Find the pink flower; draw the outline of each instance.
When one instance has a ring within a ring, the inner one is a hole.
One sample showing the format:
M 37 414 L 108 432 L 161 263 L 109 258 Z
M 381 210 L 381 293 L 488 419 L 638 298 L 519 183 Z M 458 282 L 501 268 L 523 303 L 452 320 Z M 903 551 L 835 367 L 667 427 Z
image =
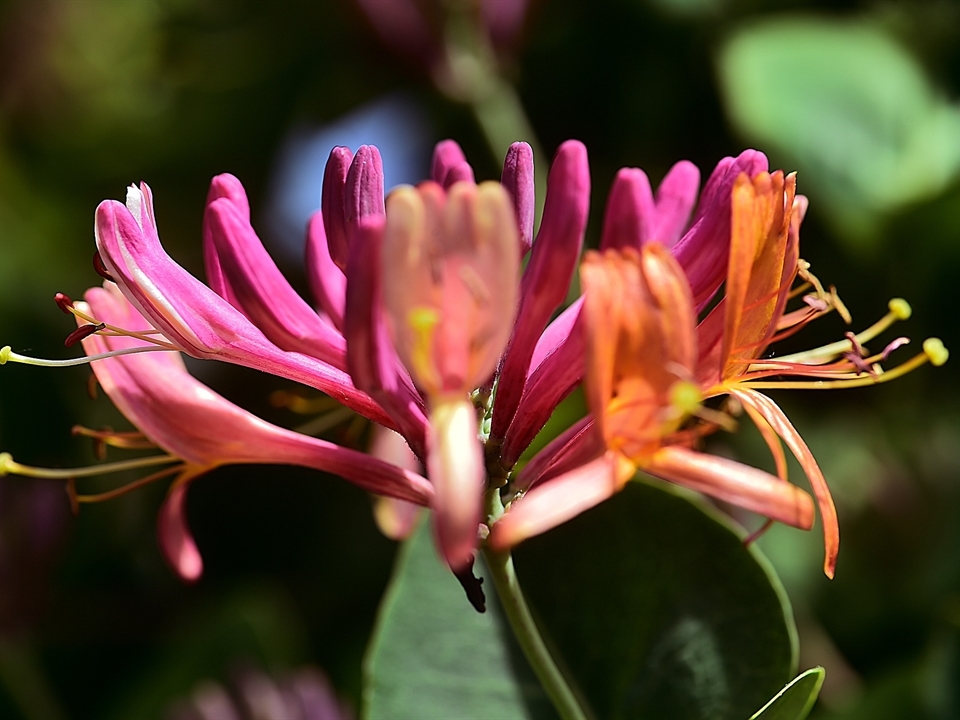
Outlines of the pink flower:
M 178 352 L 154 352 L 95 360 L 91 365 L 101 386 L 121 412 L 133 423 L 148 440 L 166 452 L 178 464 L 169 469 L 178 475 L 160 512 L 158 535 L 164 556 L 183 578 L 195 581 L 202 572 L 202 560 L 185 522 L 184 503 L 190 481 L 221 465 L 258 463 L 298 465 L 342 476 L 371 492 L 429 506 L 434 494 L 431 486 L 423 477 L 360 452 L 269 424 L 225 399 L 189 375 Z M 146 334 L 153 330 L 110 282 L 103 289 L 93 288 L 85 294 L 86 303 L 77 303 L 77 309 L 111 325 Z M 133 337 L 92 335 L 83 340 L 84 348 L 92 355 L 148 344 Z

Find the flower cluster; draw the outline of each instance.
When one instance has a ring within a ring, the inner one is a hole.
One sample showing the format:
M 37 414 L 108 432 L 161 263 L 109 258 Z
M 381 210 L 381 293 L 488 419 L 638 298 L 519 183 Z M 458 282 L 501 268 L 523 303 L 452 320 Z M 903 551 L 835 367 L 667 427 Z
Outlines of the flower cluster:
M 308 223 L 305 267 L 315 304 L 305 301 L 280 273 L 251 226 L 248 200 L 237 178 L 221 174 L 211 184 L 202 228 L 207 285 L 186 272 L 161 247 L 148 186 L 129 187 L 125 204 L 107 200 L 96 210 L 96 265 L 107 281 L 76 303 L 59 294 L 58 302 L 80 325 L 68 340 L 83 343 L 88 360 L 105 392 L 142 434 L 84 431 L 109 446 L 161 448 L 165 454 L 81 470 L 40 470 L 0 455 L 0 472 L 68 478 L 73 498 L 80 502 L 102 498 L 75 494 L 74 478 L 111 469 L 166 465 L 137 484 L 176 475 L 160 516 L 160 541 L 165 557 L 186 579 L 198 578 L 203 567 L 183 515 L 188 482 L 218 466 L 234 463 L 287 463 L 340 475 L 373 493 L 431 507 L 438 550 L 455 573 L 468 571 L 480 542 L 502 551 L 612 496 L 640 470 L 793 526 L 810 529 L 816 505 L 806 492 L 789 482 L 781 439 L 798 459 L 811 484 L 824 529 L 827 576 L 834 572 L 839 541 L 836 514 L 826 481 L 803 440 L 777 405 L 760 390 L 778 387 L 839 387 L 885 382 L 927 361 L 942 365 L 948 355 L 939 340 L 929 339 L 920 354 L 888 372 L 880 365 L 907 340 L 899 338 L 873 356 L 862 346 L 910 311 L 904 300 L 891 301 L 891 314 L 864 332 L 810 352 L 771 358 L 770 345 L 832 310 L 848 316 L 835 291 L 824 289 L 799 256 L 799 230 L 807 202 L 795 192 L 795 176 L 769 171 L 765 156 L 751 150 L 720 162 L 699 193 L 700 171 L 687 161 L 673 166 L 655 193 L 642 170 L 623 169 L 611 188 L 598 251 L 588 251 L 579 269 L 583 295 L 560 313 L 581 256 L 589 207 L 590 181 L 586 149 L 574 140 L 560 146 L 551 167 L 540 229 L 534 237 L 533 155 L 528 145 L 518 142 L 508 150 L 500 182 L 477 182 L 458 145 L 447 140 L 435 148 L 431 180 L 384 194 L 380 154 L 373 146 L 333 149 L 325 170 L 320 209 Z M 201 359 L 221 360 L 287 378 L 324 393 L 349 410 L 398 434 L 426 470 L 426 478 L 406 466 L 266 423 L 220 396 L 189 375 L 176 351 Z M 777 475 L 700 451 L 703 436 L 732 425 L 731 413 L 744 409 L 772 449 Z M 590 413 L 516 470 L 518 462 L 561 400 L 583 382 Z M 0 350 L 0 361 L 40 362 L 6 349 Z

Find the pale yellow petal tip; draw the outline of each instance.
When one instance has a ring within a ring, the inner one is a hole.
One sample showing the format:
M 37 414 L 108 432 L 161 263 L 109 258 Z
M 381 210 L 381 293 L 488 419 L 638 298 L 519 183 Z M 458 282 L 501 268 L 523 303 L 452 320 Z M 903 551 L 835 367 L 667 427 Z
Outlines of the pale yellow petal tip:
M 939 367 L 946 363 L 949 357 L 949 352 L 942 342 L 939 338 L 927 338 L 923 344 L 923 350 L 932 365 Z
M 6 364 L 9 360 L 12 354 L 12 350 L 11 346 L 5 346 L 2 348 L 0 348 L 0 365 Z
M 907 320 L 912 314 L 912 309 L 909 303 L 904 298 L 894 298 L 889 301 L 888 306 L 890 312 L 899 320 Z

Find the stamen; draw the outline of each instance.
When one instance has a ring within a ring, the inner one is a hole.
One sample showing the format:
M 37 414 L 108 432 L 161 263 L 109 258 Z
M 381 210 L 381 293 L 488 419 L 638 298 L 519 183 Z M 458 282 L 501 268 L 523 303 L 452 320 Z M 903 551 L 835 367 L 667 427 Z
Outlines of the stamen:
M 889 312 L 870 327 L 854 336 L 861 345 L 880 335 L 897 321 L 908 319 L 912 311 L 907 301 L 901 298 L 894 298 L 888 302 Z M 851 351 L 853 347 L 850 340 L 843 340 L 810 350 L 779 357 L 779 361 L 817 364 L 829 361 L 842 353 Z
M 173 347 L 166 347 L 160 345 L 142 346 L 123 349 L 100 354 L 62 360 L 50 360 L 26 356 L 13 352 L 10 346 L 0 347 L 0 366 L 9 362 L 13 362 L 30 365 L 49 367 L 67 367 L 87 364 L 97 360 L 126 355 L 145 352 L 155 352 L 178 351 Z
M 96 272 L 102 277 L 111 282 L 116 282 L 105 265 L 98 249 L 94 254 L 93 259 L 93 266 Z
M 101 324 L 95 325 L 84 325 L 79 327 L 69 334 L 64 341 L 64 346 L 69 348 L 86 338 L 100 331 L 105 329 L 105 325 Z
M 178 458 L 169 455 L 153 456 L 80 468 L 71 468 L 61 469 L 32 467 L 15 462 L 10 453 L 0 453 L 0 477 L 8 474 L 29 477 L 60 480 L 81 477 L 87 477 L 133 469 L 148 467 L 174 462 L 181 462 Z
M 55 301 L 62 311 L 66 314 L 72 314 L 73 306 L 73 302 L 70 297 L 63 293 L 55 293 Z
M 140 432 L 120 432 L 107 428 L 96 430 L 79 425 L 75 425 L 71 431 L 73 435 L 92 438 L 97 444 L 124 449 L 151 449 L 157 447 Z
M 68 484 L 68 494 L 71 494 L 71 500 L 77 503 L 96 503 L 116 498 L 180 471 L 184 468 L 181 464 L 164 469 L 115 489 L 96 494 L 82 495 L 76 493 L 75 483 Z
M 950 354 L 939 338 L 929 338 L 923 342 L 923 352 L 889 371 L 878 373 L 874 376 L 845 378 L 832 380 L 769 382 L 743 382 L 741 385 L 755 389 L 827 389 L 859 387 L 883 383 L 895 379 L 904 375 L 928 362 L 935 366 L 942 366 L 947 360 Z

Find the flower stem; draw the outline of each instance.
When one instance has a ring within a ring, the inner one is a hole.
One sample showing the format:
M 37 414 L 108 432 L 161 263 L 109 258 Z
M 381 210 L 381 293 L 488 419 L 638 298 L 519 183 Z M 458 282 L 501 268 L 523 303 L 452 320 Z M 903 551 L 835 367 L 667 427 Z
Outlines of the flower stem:
M 588 716 L 555 662 L 542 638 L 523 595 L 509 551 L 497 552 L 485 544 L 483 554 L 503 609 L 515 636 L 527 659 L 560 716 L 564 720 L 586 720 Z M 498 490 L 488 491 L 488 502 L 500 505 Z

